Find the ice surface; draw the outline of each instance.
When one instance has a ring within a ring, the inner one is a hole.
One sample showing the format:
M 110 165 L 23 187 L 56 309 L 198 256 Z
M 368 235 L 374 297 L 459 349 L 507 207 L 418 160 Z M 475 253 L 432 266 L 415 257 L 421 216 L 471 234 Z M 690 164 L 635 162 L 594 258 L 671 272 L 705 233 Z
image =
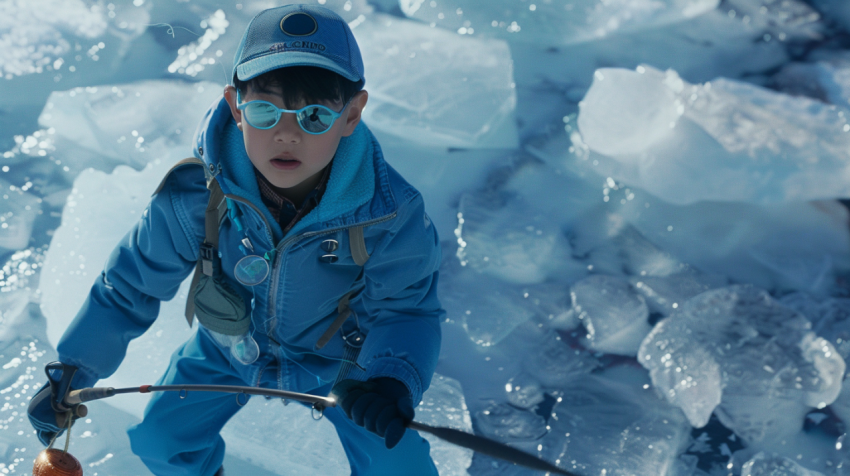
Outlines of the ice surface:
M 645 299 L 651 312 L 656 312 L 666 316 L 673 312 L 688 299 L 703 292 L 727 285 L 726 279 L 715 275 L 706 275 L 691 271 L 663 277 L 649 276 L 631 278 L 634 287 Z
M 534 42 L 550 45 L 561 45 L 595 40 L 616 33 L 653 28 L 695 17 L 713 9 L 719 4 L 718 0 L 673 0 L 655 1 L 641 0 L 635 1 L 621 0 L 613 1 L 581 0 L 565 4 L 556 2 L 541 2 L 532 4 L 517 0 L 505 0 L 483 3 L 472 0 L 443 0 L 437 1 L 417 0 L 400 0 L 401 9 L 408 16 L 427 23 L 433 23 L 462 35 L 492 36 L 515 41 Z
M 495 278 L 480 274 L 467 268 L 442 275 L 439 284 L 441 303 L 446 310 L 448 319 L 461 323 L 472 341 L 483 346 L 490 346 L 496 344 L 506 337 L 515 328 L 533 317 L 535 313 L 532 303 L 526 299 L 521 291 Z
M 643 339 L 652 329 L 648 322 L 649 310 L 644 298 L 631 285 L 628 280 L 619 277 L 602 275 L 593 275 L 582 280 L 572 286 L 571 293 L 573 308 L 587 330 L 587 339 L 589 347 L 595 350 L 620 355 L 636 355 Z
M 446 244 L 443 251 L 444 257 L 439 285 L 441 303 L 446 310 L 448 319 L 461 324 L 473 342 L 485 347 L 497 344 L 519 326 L 535 317 L 553 327 L 566 330 L 576 328 L 580 322 L 571 309 L 569 285 L 556 281 L 520 286 L 513 285 L 495 277 L 476 271 L 469 266 L 462 266 L 449 250 L 454 250 Z
M 830 298 L 822 300 L 818 300 L 805 293 L 794 293 L 781 298 L 781 302 L 806 316 L 812 323 L 813 331 L 819 336 L 829 341 L 846 362 L 850 359 L 850 299 L 844 298 Z M 845 423 L 850 422 L 850 383 L 845 376 L 841 392 L 837 398 L 830 406 L 833 412 Z
M 633 227 L 651 246 L 664 251 L 657 255 L 660 263 L 685 263 L 704 273 L 723 276 L 737 282 L 751 283 L 763 288 L 800 290 L 823 295 L 840 286 L 835 275 L 850 266 L 850 236 L 847 225 L 850 216 L 846 208 L 836 202 L 822 201 L 807 203 L 795 202 L 767 205 L 721 202 L 701 202 L 683 206 L 671 204 L 639 189 L 618 182 L 600 170 L 601 163 L 587 156 L 568 154 L 569 139 L 565 133 L 528 146 L 530 152 L 567 174 L 576 169 L 586 175 L 590 183 L 596 182 L 602 190 L 602 203 L 574 224 L 573 254 L 587 257 L 597 271 L 616 274 L 630 261 L 622 258 L 618 245 L 611 246 L 607 241 Z M 630 272 L 638 274 L 649 269 L 630 268 Z M 674 270 L 675 266 L 664 265 L 660 268 Z M 629 231 L 626 239 L 635 235 Z
M 27 192 L 28 186 L 20 187 L 0 178 L 0 228 L 0 253 L 26 248 L 32 234 L 34 221 L 41 212 L 41 199 Z
M 741 476 L 824 476 L 819 472 L 809 470 L 801 466 L 792 460 L 778 455 L 761 452 L 743 465 L 742 469 Z
M 749 444 L 774 442 L 800 430 L 804 416 L 811 407 L 823 408 L 837 398 L 845 367 L 844 361 L 829 342 L 813 333 L 809 322 L 804 316 L 772 299 L 768 294 L 751 286 L 737 285 L 706 292 L 685 302 L 679 310 L 657 324 L 641 346 L 638 359 L 649 371 L 654 385 L 672 403 L 682 408 L 693 426 L 702 427 L 714 410 L 721 422 Z
M 53 71 L 64 71 L 63 64 L 72 62 L 69 54 L 74 48 L 75 43 L 84 42 L 92 46 L 85 53 L 96 61 L 105 41 L 110 43 L 110 49 L 121 50 L 119 46 L 113 43 L 117 36 L 127 41 L 144 31 L 142 24 L 148 23 L 149 17 L 145 9 L 123 4 L 114 5 L 110 10 L 103 4 L 92 4 L 79 0 L 42 0 L 38 2 L 10 2 L 4 5 L 4 14 L 0 20 L 0 74 L 8 79 L 17 76 Z
M 458 215 L 458 227 L 455 233 L 459 245 L 457 256 L 462 264 L 482 273 L 494 276 L 506 281 L 521 284 L 539 283 L 569 264 L 569 244 L 556 224 L 543 215 L 530 215 L 529 210 L 521 198 L 513 197 L 503 193 L 488 193 L 465 194 L 461 197 Z
M 641 188 L 671 203 L 686 204 L 702 200 L 739 201 L 770 203 L 839 197 L 847 195 L 850 189 L 845 179 L 850 138 L 850 126 L 841 111 L 809 98 L 788 96 L 749 84 L 721 78 L 704 84 L 692 85 L 684 81 L 673 71 L 663 72 L 648 66 L 639 66 L 636 71 L 606 68 L 597 70 L 593 84 L 581 104 L 578 122 L 580 133 L 573 136 L 574 146 L 598 160 L 602 170 L 616 179 Z M 641 102 L 646 97 L 653 98 L 652 105 Z M 627 125 L 640 124 L 629 134 Z
M 53 93 L 39 119 L 40 125 L 55 132 L 51 136 L 55 150 L 51 155 L 74 175 L 87 167 L 108 171 L 120 163 L 139 169 L 154 159 L 175 161 L 191 155 L 193 134 L 199 121 L 210 104 L 222 94 L 223 86 L 205 82 L 193 84 L 177 81 L 147 81 L 125 85 L 77 88 L 70 91 Z
M 377 13 L 351 21 L 366 67 L 366 89 L 370 92 L 369 105 L 363 112 L 364 121 L 374 129 L 425 145 L 464 148 L 516 148 L 518 143 L 514 114 L 516 99 L 511 58 L 507 44 L 499 40 L 472 38 L 460 38 L 454 34 L 413 21 Z
M 538 385 L 549 390 L 556 390 L 561 388 L 564 382 L 571 380 L 577 376 L 587 374 L 601 367 L 601 363 L 586 351 L 570 348 L 561 338 L 546 338 L 532 348 L 525 352 L 522 362 L 523 372 L 514 379 L 516 379 L 510 390 L 506 387 L 509 395 L 520 388 Z M 520 348 L 522 344 L 518 343 L 514 346 Z
M 310 408 L 297 403 L 285 406 L 277 399 L 268 400 L 254 396 L 227 424 L 222 432 L 229 452 L 272 473 L 281 475 L 300 474 L 344 475 L 350 473 L 347 459 L 332 424 L 325 419 L 316 422 L 312 417 Z M 416 420 L 434 426 L 449 427 L 468 432 L 472 429 L 470 417 L 464 401 L 463 393 L 458 382 L 440 375 L 435 375 L 431 386 L 416 409 Z M 429 435 L 424 435 L 431 445 L 431 454 L 442 476 L 461 475 L 471 462 L 471 451 L 456 447 Z
M 559 46 L 543 43 L 511 43 L 515 77 L 520 97 L 517 116 L 524 120 L 545 111 L 554 104 L 566 100 L 573 105 L 580 101 L 594 79 L 594 71 L 602 65 L 614 65 L 632 69 L 642 64 L 648 64 L 660 69 L 673 69 L 689 82 L 704 82 L 720 77 L 737 78 L 751 76 L 754 71 L 767 71 L 780 67 L 789 60 L 785 42 L 777 41 L 770 30 L 756 26 L 749 16 L 728 14 L 730 10 L 719 8 L 686 21 L 652 29 L 607 37 L 596 41 L 574 45 Z M 560 120 L 561 116 L 572 111 L 567 107 L 561 106 L 559 115 L 550 116 L 551 120 Z M 548 93 L 548 99 L 536 99 L 540 92 Z M 774 39 L 766 41 L 765 34 L 771 35 Z
M 812 4 L 816 6 L 827 17 L 833 20 L 839 24 L 845 29 L 850 28 L 850 4 L 842 0 L 813 0 Z
M 382 131 L 373 129 L 382 149 L 385 159 L 421 193 L 425 201 L 426 210 L 437 230 L 441 240 L 450 240 L 457 225 L 457 206 L 461 195 L 468 190 L 480 187 L 489 170 L 514 151 L 499 149 L 449 149 L 445 147 L 414 144 Z
M 764 37 L 765 41 L 773 36 L 780 41 L 800 40 L 821 40 L 826 26 L 817 10 L 800 0 L 728 0 L 726 7 L 729 11 L 734 11 L 733 16 L 748 17 L 752 28 L 763 29 L 769 32 L 770 36 Z
M 504 442 L 527 442 L 539 440 L 547 433 L 546 420 L 535 413 L 502 403 L 493 403 L 477 414 L 476 419 L 478 430 L 486 436 Z
M 583 474 L 658 476 L 672 475 L 679 455 L 687 444 L 691 428 L 680 411 L 657 397 L 650 391 L 622 382 L 614 382 L 593 376 L 584 376 L 563 384 L 559 398 L 548 421 L 550 430 L 540 443 L 538 450 L 545 459 L 556 462 L 561 467 Z

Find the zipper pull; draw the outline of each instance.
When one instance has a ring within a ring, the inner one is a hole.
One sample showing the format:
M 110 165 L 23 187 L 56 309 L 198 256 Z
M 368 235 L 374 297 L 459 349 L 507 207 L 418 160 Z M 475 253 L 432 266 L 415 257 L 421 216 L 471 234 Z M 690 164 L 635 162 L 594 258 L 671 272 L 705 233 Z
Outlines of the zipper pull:
M 243 245 L 253 253 L 254 253 L 254 249 L 252 244 L 248 237 L 246 237 L 241 240 L 241 241 Z

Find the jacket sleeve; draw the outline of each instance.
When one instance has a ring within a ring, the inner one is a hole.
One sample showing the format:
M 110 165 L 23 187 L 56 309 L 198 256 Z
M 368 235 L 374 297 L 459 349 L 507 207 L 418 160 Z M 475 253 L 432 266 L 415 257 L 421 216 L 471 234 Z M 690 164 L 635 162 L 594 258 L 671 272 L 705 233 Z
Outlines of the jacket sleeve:
M 101 275 L 97 278 L 84 304 L 61 338 L 57 347 L 60 362 L 77 366 L 79 370 L 72 385 L 76 388 L 89 386 L 115 372 L 125 356 L 129 341 L 143 334 L 152 324 L 158 315 L 161 301 L 173 299 L 182 282 L 193 269 L 197 260 L 199 244 L 196 224 L 189 218 L 197 215 L 199 207 L 202 218 L 207 199 L 203 176 L 184 166 L 171 174 L 166 185 L 151 201 L 139 220 L 112 252 Z M 180 191 L 176 190 L 175 182 L 181 181 Z
M 365 289 L 361 294 L 363 306 L 373 322 L 363 346 L 360 359 L 365 365 L 367 378 L 392 377 L 404 383 L 411 392 L 414 404 L 418 404 L 429 385 L 438 361 L 441 338 L 440 322 L 445 314 L 437 296 L 438 271 L 441 259 L 440 245 L 435 227 L 426 214 L 421 196 L 417 194 L 408 202 L 402 206 L 388 233 L 378 242 L 364 268 Z

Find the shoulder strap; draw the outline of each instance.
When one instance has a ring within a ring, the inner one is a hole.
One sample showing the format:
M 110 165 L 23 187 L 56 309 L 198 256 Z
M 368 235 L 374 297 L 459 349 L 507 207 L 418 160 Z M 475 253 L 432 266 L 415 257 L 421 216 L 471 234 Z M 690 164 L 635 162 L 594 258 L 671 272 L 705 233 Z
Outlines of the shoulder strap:
M 349 228 L 349 241 L 351 254 L 353 259 L 358 266 L 364 266 L 370 257 L 366 249 L 364 235 L 362 226 Z
M 195 164 L 204 167 L 205 173 L 206 175 L 206 167 L 203 161 L 197 158 L 193 157 L 189 157 L 181 160 L 172 166 L 165 175 L 158 186 L 155 191 L 152 195 L 158 194 L 164 186 L 167 180 L 174 171 L 178 168 L 188 164 Z
M 352 291 L 345 294 L 340 300 L 338 306 L 338 316 L 318 340 L 316 345 L 316 349 L 320 349 L 324 347 L 352 313 L 349 304 L 351 297 L 356 292 Z M 348 228 L 349 234 L 349 242 L 351 254 L 353 259 L 357 265 L 363 267 L 370 257 L 366 249 L 364 235 L 362 226 Z
M 175 170 L 187 164 L 200 165 L 204 170 L 207 187 L 210 191 L 209 201 L 205 213 L 205 240 L 200 249 L 200 256 L 193 275 L 185 310 L 185 316 L 190 327 L 193 323 L 195 310 L 194 299 L 194 293 L 202 274 L 212 276 L 215 270 L 218 258 L 217 251 L 220 224 L 226 213 L 227 205 L 225 196 L 213 174 L 207 170 L 206 164 L 200 159 L 193 157 L 189 157 L 178 162 L 170 168 L 156 189 L 153 195 L 157 194 L 161 191 L 168 179 Z

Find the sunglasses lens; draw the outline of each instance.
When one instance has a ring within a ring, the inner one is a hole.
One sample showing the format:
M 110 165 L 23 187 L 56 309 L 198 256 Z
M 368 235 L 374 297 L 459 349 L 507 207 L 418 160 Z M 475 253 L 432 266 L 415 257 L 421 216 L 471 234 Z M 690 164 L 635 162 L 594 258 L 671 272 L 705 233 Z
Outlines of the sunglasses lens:
M 244 110 L 244 114 L 246 119 L 250 125 L 256 128 L 266 129 L 275 125 L 278 119 L 277 108 L 270 103 L 262 102 L 252 102 L 247 105 Z
M 234 275 L 237 280 L 244 285 L 249 286 L 254 286 L 263 282 L 268 275 L 270 270 L 268 262 L 262 256 L 253 255 L 243 257 L 237 263 L 234 270 Z
M 329 109 L 322 106 L 311 106 L 306 109 L 298 113 L 298 121 L 305 131 L 312 133 L 321 133 L 327 131 L 331 126 L 334 120 L 334 113 Z

